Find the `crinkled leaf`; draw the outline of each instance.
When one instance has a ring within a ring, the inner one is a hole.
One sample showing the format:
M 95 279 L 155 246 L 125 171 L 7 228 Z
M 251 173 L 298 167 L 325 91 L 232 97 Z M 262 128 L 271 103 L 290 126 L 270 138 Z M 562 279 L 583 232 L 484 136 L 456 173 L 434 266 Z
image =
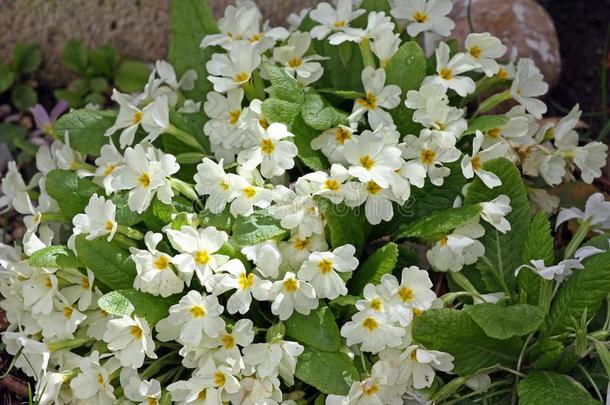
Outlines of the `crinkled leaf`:
M 480 205 L 466 205 L 458 208 L 450 208 L 446 210 L 435 213 L 430 216 L 425 217 L 414 223 L 399 227 L 398 234 L 395 239 L 409 238 L 419 238 L 431 241 L 436 241 L 441 237 L 449 233 L 454 229 L 465 224 L 469 221 L 478 216 L 481 210 Z
M 332 312 L 329 307 L 323 305 L 312 311 L 309 315 L 303 315 L 295 312 L 289 319 L 284 322 L 286 329 L 286 335 L 301 343 L 321 351 L 332 352 L 338 351 L 341 345 L 341 339 L 340 332 Z
M 218 229 L 225 231 L 231 231 L 233 224 L 234 218 L 231 214 L 228 207 L 224 211 L 218 214 L 213 214 L 207 209 L 199 213 L 199 218 L 201 222 L 202 227 L 214 226 Z
M 461 376 L 473 374 L 482 369 L 496 365 L 513 366 L 517 361 L 521 347 L 521 341 L 515 337 L 505 340 L 500 340 L 489 337 L 485 333 L 466 312 L 453 309 L 433 309 L 425 312 L 414 319 L 412 332 L 414 340 L 422 344 L 427 348 L 447 352 L 455 357 L 454 363 L 455 367 L 453 371 Z
M 248 217 L 241 216 L 235 219 L 232 229 L 232 237 L 234 242 L 241 246 L 245 246 L 254 245 L 271 239 L 280 240 L 288 235 L 288 231 L 281 227 L 279 220 L 274 217 L 267 210 L 258 210 Z
M 138 214 L 137 212 L 133 211 L 129 208 L 128 203 L 129 194 L 130 193 L 126 192 L 114 194 L 111 198 L 111 200 L 116 206 L 116 210 L 115 219 L 119 224 L 127 226 L 131 226 L 139 223 L 142 219 L 142 214 Z
M 382 276 L 385 274 L 391 274 L 397 264 L 399 252 L 396 243 L 390 242 L 377 250 L 354 272 L 349 289 L 352 294 L 361 294 L 364 288 L 368 283 L 379 284 Z
M 83 109 L 73 110 L 59 118 L 55 126 L 55 130 L 59 136 L 63 137 L 67 131 L 70 141 L 70 146 L 75 150 L 88 155 L 95 156 L 99 156 L 101 147 L 109 142 L 109 138 L 104 135 L 105 131 L 114 124 L 116 117 L 116 111 L 99 111 Z
M 299 116 L 295 118 L 291 129 L 294 135 L 295 135 L 293 140 L 298 150 L 298 157 L 306 166 L 315 171 L 324 170 L 330 166 L 327 158 L 321 151 L 313 150 L 311 146 L 311 141 L 319 135 L 320 132 L 310 127 L 303 121 L 302 117 Z
M 296 118 L 300 113 L 299 109 L 299 105 L 292 102 L 287 101 L 275 98 L 268 98 L 262 102 L 262 110 L 264 118 L 270 123 L 282 123 L 291 128 Z
M 307 125 L 315 129 L 322 131 L 332 127 L 347 123 L 347 114 L 334 108 L 330 105 L 318 94 L 313 93 L 306 95 L 304 104 L 301 107 L 301 114 L 304 121 Z
M 479 305 L 466 306 L 464 310 L 483 330 L 487 336 L 497 339 L 507 339 L 516 336 L 523 336 L 535 331 L 544 320 L 544 312 L 539 308 L 535 306 L 526 304 L 518 304 L 506 306 L 488 303 L 477 304 Z
M 546 265 L 550 265 L 554 264 L 554 250 L 553 246 L 554 242 L 551 232 L 551 225 L 544 212 L 538 212 L 531 220 L 523 250 L 522 259 L 522 264 L 528 263 L 533 259 L 543 259 Z M 517 275 L 517 280 L 521 296 L 524 296 L 528 303 L 533 304 L 538 303 L 540 284 L 542 279 L 531 271 L 524 269 Z
M 323 393 L 327 394 L 346 395 L 352 383 L 359 380 L 359 373 L 348 356 L 344 353 L 319 351 L 314 348 L 306 346 L 304 351 L 297 359 L 295 377 L 304 382 L 316 388 Z
M 52 245 L 39 250 L 32 254 L 29 259 L 28 262 L 30 266 L 40 268 L 75 268 L 82 267 L 82 264 L 70 249 L 62 245 Z
M 587 390 L 579 383 L 569 376 L 547 371 L 537 371 L 531 373 L 518 383 L 518 389 L 519 405 L 588 405 L 599 404 L 599 402 L 593 399 Z
M 496 128 L 504 126 L 508 122 L 509 118 L 504 115 L 486 115 L 484 116 L 480 116 L 470 120 L 467 130 L 464 132 L 463 136 L 473 134 L 478 130 L 485 134 L 486 132 Z
M 272 83 L 271 95 L 276 98 L 298 104 L 303 103 L 304 94 L 303 90 L 297 81 L 282 68 L 277 66 L 270 62 L 263 62 L 262 67 L 266 77 Z
M 330 245 L 334 248 L 347 244 L 352 244 L 360 253 L 365 243 L 368 226 L 363 216 L 358 214 L 354 209 L 348 207 L 344 204 L 334 204 L 322 197 L 316 198 L 322 213 L 326 219 L 327 227 L 330 234 Z
M 166 225 L 172 221 L 172 216 L 176 211 L 172 204 L 166 204 L 160 201 L 156 197 L 152 200 L 148 209 L 142 214 L 142 218 L 144 222 L 149 230 L 159 231 Z
M 145 293 L 132 289 L 123 289 L 125 290 L 112 291 L 104 295 L 97 301 L 100 308 L 112 315 L 119 316 L 125 315 L 130 316 L 133 314 L 146 319 L 150 326 L 152 326 L 162 319 L 168 316 L 169 308 L 177 302 L 180 296 L 176 295 L 164 298 Z
M 87 205 L 91 196 L 96 193 L 99 195 L 104 195 L 104 190 L 99 186 L 88 179 L 79 177 L 75 172 L 64 170 L 53 170 L 46 176 L 46 189 L 49 195 L 57 202 L 64 217 L 71 222 L 72 218 L 77 214 L 82 213 Z
M 537 369 L 550 369 L 554 367 L 560 359 L 565 350 L 564 344 L 558 340 L 554 339 L 547 339 L 549 338 L 540 340 L 535 346 L 534 345 L 528 354 L 528 358 L 531 362 L 532 366 Z
M 104 236 L 90 241 L 83 236 L 78 236 L 75 243 L 78 259 L 89 269 L 94 273 L 95 277 L 112 290 L 131 289 L 136 275 L 135 263 L 131 260 L 129 252 L 120 247 L 115 241 L 108 242 Z

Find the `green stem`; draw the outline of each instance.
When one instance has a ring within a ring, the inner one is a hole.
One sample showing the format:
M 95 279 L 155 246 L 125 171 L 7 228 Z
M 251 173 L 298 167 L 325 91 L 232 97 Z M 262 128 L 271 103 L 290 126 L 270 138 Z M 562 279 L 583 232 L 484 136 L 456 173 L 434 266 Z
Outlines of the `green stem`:
M 178 128 L 171 124 L 167 127 L 167 132 L 175 136 L 179 140 L 184 143 L 195 148 L 200 151 L 205 153 L 206 152 L 203 146 L 198 142 L 194 136 Z
M 118 234 L 126 236 L 128 238 L 135 240 L 141 240 L 145 237 L 144 236 L 141 232 L 133 228 L 123 225 L 118 224 L 117 228 L 117 232 Z
M 451 272 L 449 274 L 453 281 L 467 292 L 480 299 L 483 300 L 481 295 L 472 284 L 464 275 L 459 272 Z
M 542 283 L 541 288 L 539 294 L 539 300 L 538 305 L 541 310 L 546 314 L 549 310 L 553 295 L 554 283 L 552 280 L 546 280 L 542 279 Z
M 253 83 L 250 81 L 247 82 L 242 84 L 241 86 L 248 100 L 251 101 L 255 99 L 259 99 L 257 90 Z
M 46 344 L 50 352 L 54 352 L 65 349 L 69 350 L 83 346 L 94 341 L 95 340 L 84 338 L 80 338 L 78 339 L 74 339 L 52 342 Z
M 566 248 L 564 255 L 564 259 L 571 258 L 582 243 L 590 230 L 590 226 L 587 220 L 582 222 Z
M 48 222 L 65 223 L 69 223 L 66 219 L 62 214 L 58 213 L 42 213 L 41 216 L 41 222 L 45 223 Z
M 371 49 L 370 42 L 369 38 L 364 38 L 359 44 L 360 51 L 363 59 L 364 65 L 365 67 L 368 66 L 375 68 L 377 66 L 376 65 L 373 54 Z
M 173 189 L 184 196 L 192 201 L 198 201 L 199 198 L 193 186 L 192 185 L 181 180 L 176 178 L 170 178 L 170 184 Z
M 117 232 L 114 236 L 113 240 L 122 246 L 128 249 L 132 247 L 137 247 L 137 243 L 133 240 Z
M 178 352 L 172 351 L 156 360 L 153 361 L 141 374 L 141 378 L 144 380 L 148 379 L 154 376 L 167 364 L 175 363 L 176 362 L 167 361 L 178 358 L 177 353 Z
M 491 110 L 501 103 L 512 98 L 510 90 L 506 90 L 506 91 L 496 94 L 483 101 L 479 106 L 475 113 L 473 114 L 473 118 L 479 115 Z
M 187 152 L 185 153 L 178 154 L 174 157 L 176 157 L 176 161 L 181 164 L 193 164 L 200 163 L 205 156 L 206 158 L 206 155 L 202 153 L 198 152 Z

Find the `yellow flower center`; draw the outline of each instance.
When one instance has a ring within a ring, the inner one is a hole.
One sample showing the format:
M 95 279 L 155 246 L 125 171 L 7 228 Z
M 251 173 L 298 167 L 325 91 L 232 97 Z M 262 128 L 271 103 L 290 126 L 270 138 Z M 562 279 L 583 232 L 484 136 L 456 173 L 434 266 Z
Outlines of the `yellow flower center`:
M 262 118 L 259 119 L 259 124 L 263 129 L 267 129 L 268 128 L 270 124 L 269 123 L 266 119 Z
M 47 289 L 51 289 L 53 286 L 51 278 L 48 275 L 47 277 L 46 275 L 44 284 Z
M 362 326 L 370 332 L 371 332 L 378 328 L 378 322 L 372 317 L 368 317 L 362 322 Z
M 147 188 L 149 187 L 151 182 L 150 178 L 148 174 L 148 173 L 143 172 L 138 179 L 138 181 L 142 187 Z
M 373 110 L 377 108 L 377 99 L 376 95 L 370 92 L 368 92 L 366 96 L 366 98 L 361 98 L 357 99 L 357 102 L 366 109 Z
M 500 128 L 494 128 L 487 131 L 486 135 L 490 137 L 490 138 L 497 139 L 499 138 L 500 130 Z
M 504 68 L 500 68 L 497 74 L 497 78 L 501 80 L 507 79 L 508 73 Z
M 206 389 L 203 389 L 203 390 L 199 392 L 198 397 L 197 395 L 198 400 L 203 401 L 205 401 L 207 396 L 207 392 Z
M 361 157 L 359 161 L 360 161 L 361 167 L 362 165 L 365 169 L 370 170 L 375 165 L 375 161 L 368 155 Z
M 335 133 L 335 138 L 338 143 L 342 145 L 348 140 L 351 139 L 351 132 L 342 128 L 337 128 L 336 132 Z
M 442 79 L 447 80 L 451 80 L 453 75 L 452 70 L 448 68 L 442 68 L 439 74 Z
M 239 119 L 241 114 L 241 110 L 235 110 L 230 112 L 229 113 L 229 118 L 230 122 L 232 125 L 236 125 Z
M 371 195 L 375 195 L 379 193 L 382 189 L 377 183 L 373 181 L 369 181 L 366 186 L 366 188 L 367 192 Z
M 310 244 L 310 239 L 308 238 L 302 239 L 296 238 L 293 245 L 295 249 L 299 250 L 303 250 L 307 248 Z
M 324 184 L 323 188 L 326 189 L 333 191 L 338 191 L 340 188 L 340 184 L 337 180 L 333 179 L 327 179 Z
M 108 164 L 105 169 L 103 173 L 104 178 L 105 177 L 109 175 L 113 172 L 116 167 L 116 165 L 114 164 Z
M 370 305 L 371 308 L 376 311 L 381 311 L 383 307 L 382 301 L 378 298 L 373 298 L 375 299 L 371 300 Z
M 143 331 L 139 326 L 135 325 L 130 327 L 130 333 L 135 339 L 140 340 L 141 340 L 143 335 Z
M 97 373 L 97 383 L 100 385 L 104 385 L 105 383 L 104 377 L 103 377 L 102 373 Z
M 334 21 L 333 26 L 336 28 L 342 28 L 347 26 L 347 22 L 344 20 Z
M 261 145 L 261 150 L 264 154 L 269 155 L 271 155 L 275 149 L 275 145 L 271 139 L 267 138 L 266 138 L 261 141 L 260 147 Z
M 412 16 L 414 21 L 418 22 L 419 23 L 423 23 L 427 21 L 428 19 L 428 15 L 420 11 L 415 11 Z
M 253 187 L 249 186 L 242 190 L 245 196 L 250 199 L 254 197 L 256 195 L 256 191 Z
M 410 354 L 410 356 L 411 360 L 417 362 L 417 349 L 413 350 Z
M 72 316 L 73 312 L 73 308 L 68 306 L 65 306 L 63 309 L 63 313 L 65 318 L 68 319 Z
M 138 111 L 134 113 L 133 119 L 133 123 L 135 124 L 139 124 L 141 122 L 143 115 L 143 113 L 139 111 Z
M 165 255 L 161 255 L 155 260 L 153 264 L 156 269 L 162 271 L 160 270 L 165 270 L 169 268 L 169 258 Z
M 436 156 L 436 152 L 434 150 L 430 149 L 424 149 L 420 154 L 420 161 L 424 164 L 430 165 L 431 164 L 435 161 Z
M 479 47 L 475 45 L 476 46 L 472 46 L 469 50 L 469 52 L 473 58 L 478 59 L 480 56 L 482 52 L 482 49 Z
M 367 396 L 372 396 L 376 394 L 379 390 L 380 388 L 378 384 L 374 383 L 369 386 L 368 385 L 364 385 L 362 389 L 363 394 Z
M 246 272 L 242 272 L 244 273 L 241 273 L 238 279 L 238 283 L 241 289 L 244 290 L 249 288 L 253 285 L 254 281 L 254 275 L 252 274 L 247 274 Z
M 482 165 L 480 157 L 477 155 L 472 158 L 471 163 L 474 171 L 478 171 L 480 170 Z
M 237 74 L 236 74 L 234 78 L 234 79 L 236 82 L 241 83 L 248 81 L 250 77 L 249 73 L 245 72 L 241 72 Z
M 195 253 L 195 261 L 200 265 L 204 265 L 208 263 L 210 259 L 210 256 L 207 250 L 200 250 Z
M 205 309 L 203 307 L 195 305 L 189 311 L 194 318 L 200 318 L 205 317 L 206 313 Z
M 288 62 L 288 66 L 292 68 L 294 68 L 302 65 L 302 61 L 301 59 L 297 57 L 292 57 Z
M 256 33 L 258 34 L 255 34 L 250 37 L 250 41 L 251 43 L 255 43 L 259 41 L 263 36 L 264 35 L 260 33 Z
M 111 232 L 112 231 L 114 227 L 114 223 L 110 220 L 108 220 L 105 224 L 104 228 L 107 232 Z
M 232 349 L 235 345 L 235 340 L 232 335 L 226 334 L 220 337 L 220 341 L 225 349 L 227 350 Z
M 448 242 L 448 240 L 447 236 L 445 236 L 441 238 L 439 242 L 440 246 L 446 246 Z
M 156 398 L 148 397 L 147 402 L 148 405 L 158 405 L 158 402 Z
M 329 259 L 326 258 L 321 260 L 318 264 L 319 269 L 322 274 L 327 274 L 331 272 L 332 270 L 333 261 Z
M 82 277 L 81 280 L 81 285 L 83 289 L 88 290 L 90 287 L 90 283 L 87 277 Z
M 414 298 L 413 291 L 409 288 L 405 286 L 400 289 L 399 290 L 397 294 L 403 303 L 406 303 L 410 301 Z
M 219 371 L 216 371 L 214 374 L 214 384 L 221 387 L 225 385 L 226 379 L 225 374 Z
M 295 292 L 299 289 L 299 285 L 297 280 L 293 278 L 289 278 L 283 282 L 283 286 L 286 291 L 291 293 Z
M 228 191 L 230 186 L 228 182 L 224 180 L 222 180 L 219 184 L 219 185 L 223 191 Z

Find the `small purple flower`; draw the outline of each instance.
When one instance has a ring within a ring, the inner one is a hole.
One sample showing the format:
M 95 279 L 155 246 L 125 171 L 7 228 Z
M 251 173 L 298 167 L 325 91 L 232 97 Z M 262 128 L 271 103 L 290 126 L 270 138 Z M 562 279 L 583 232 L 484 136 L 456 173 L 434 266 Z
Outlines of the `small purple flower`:
M 32 108 L 30 110 L 33 116 L 37 129 L 30 133 L 30 140 L 34 143 L 39 145 L 46 143 L 42 136 L 43 134 L 51 136 L 53 135 L 53 125 L 68 107 L 68 103 L 61 99 L 53 108 L 49 114 L 41 104 L 37 104 Z

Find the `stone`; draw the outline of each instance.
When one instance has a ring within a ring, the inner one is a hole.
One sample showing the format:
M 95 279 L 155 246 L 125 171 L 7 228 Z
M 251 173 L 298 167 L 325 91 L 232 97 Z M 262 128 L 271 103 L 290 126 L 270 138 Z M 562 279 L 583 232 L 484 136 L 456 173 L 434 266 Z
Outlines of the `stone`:
M 512 46 L 517 48 L 519 57 L 528 57 L 534 60 L 537 66 L 541 70 L 550 86 L 556 85 L 559 80 L 561 69 L 561 60 L 558 39 L 553 20 L 542 6 L 533 0 L 471 0 L 471 19 L 474 32 L 489 32 L 502 40 L 505 45 L 509 48 L 506 57 L 510 55 Z M 455 0 L 453 9 L 449 17 L 455 20 L 456 26 L 451 35 L 461 40 L 461 46 L 467 35 L 471 32 L 468 20 L 468 0 Z

